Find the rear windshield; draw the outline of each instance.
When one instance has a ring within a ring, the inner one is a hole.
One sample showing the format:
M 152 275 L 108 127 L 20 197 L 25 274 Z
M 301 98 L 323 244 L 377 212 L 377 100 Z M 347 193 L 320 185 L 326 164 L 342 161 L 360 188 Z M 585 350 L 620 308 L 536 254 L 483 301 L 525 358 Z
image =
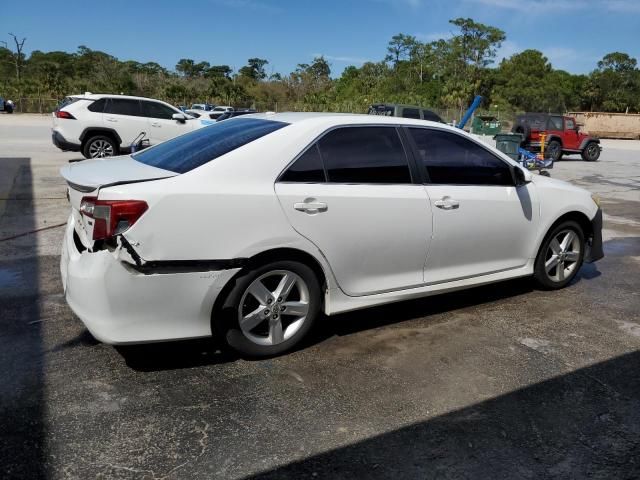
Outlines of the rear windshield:
M 260 119 L 250 119 L 244 118 L 231 121 L 220 122 L 164 142 L 147 150 L 143 150 L 133 155 L 134 159 L 142 163 L 178 173 L 184 173 L 194 169 L 214 159 L 288 125 L 287 123 Z

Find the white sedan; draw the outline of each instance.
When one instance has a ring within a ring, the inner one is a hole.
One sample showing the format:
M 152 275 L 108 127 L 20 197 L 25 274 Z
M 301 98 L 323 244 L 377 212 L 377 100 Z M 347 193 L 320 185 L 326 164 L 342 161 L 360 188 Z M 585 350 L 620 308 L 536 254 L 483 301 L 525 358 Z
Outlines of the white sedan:
M 575 277 L 582 264 L 602 258 L 602 216 L 597 197 L 568 183 L 528 173 L 506 156 L 457 129 L 439 123 L 401 118 L 335 114 L 283 113 L 238 117 L 186 134 L 132 155 L 75 163 L 61 169 L 68 183 L 71 211 L 62 248 L 61 273 L 68 304 L 96 338 L 106 343 L 121 344 L 212 336 L 248 357 L 280 354 L 296 345 L 324 315 L 328 315 L 520 277 L 533 276 L 540 286 L 552 289 L 564 287 Z

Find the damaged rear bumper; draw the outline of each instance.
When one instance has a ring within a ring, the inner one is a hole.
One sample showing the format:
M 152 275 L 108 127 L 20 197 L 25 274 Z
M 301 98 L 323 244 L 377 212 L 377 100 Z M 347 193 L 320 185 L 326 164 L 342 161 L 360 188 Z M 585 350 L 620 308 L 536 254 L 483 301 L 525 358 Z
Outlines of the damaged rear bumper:
M 73 238 L 74 228 L 71 217 L 66 228 L 60 264 L 61 274 L 67 303 L 97 340 L 111 344 L 127 344 L 202 337 L 211 335 L 211 314 L 215 300 L 226 283 L 238 272 L 239 268 L 211 271 L 180 271 L 168 273 L 153 273 L 141 272 L 118 257 L 122 252 L 106 250 L 80 252 Z

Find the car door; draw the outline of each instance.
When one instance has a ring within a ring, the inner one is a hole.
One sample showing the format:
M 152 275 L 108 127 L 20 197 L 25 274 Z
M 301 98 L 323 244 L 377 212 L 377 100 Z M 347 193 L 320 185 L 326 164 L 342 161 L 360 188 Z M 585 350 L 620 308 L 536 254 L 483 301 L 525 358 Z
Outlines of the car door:
M 192 125 L 185 121 L 176 120 L 172 118 L 175 113 L 181 113 L 166 105 L 157 101 L 142 100 L 143 112 L 148 120 L 148 136 L 150 143 L 153 145 L 170 139 L 192 130 Z
M 564 144 L 565 148 L 575 150 L 580 150 L 580 136 L 573 119 L 565 117 L 564 120 Z
M 115 130 L 121 139 L 121 147 L 125 148 L 130 146 L 134 139 L 142 132 L 146 132 L 148 128 L 147 120 L 143 117 L 139 100 L 128 98 L 108 98 L 103 112 L 103 123 L 106 128 Z
M 346 126 L 331 130 L 306 149 L 281 176 L 276 184 L 276 193 L 291 224 L 296 231 L 314 243 L 328 261 L 342 291 L 351 296 L 359 296 L 413 287 L 423 284 L 423 267 L 431 235 L 431 211 L 426 192 L 422 185 L 412 183 L 411 168 L 398 130 L 391 126 Z
M 433 235 L 424 270 L 425 283 L 431 284 L 451 281 L 513 269 L 524 266 L 533 254 L 539 216 L 538 201 L 533 183 L 515 187 L 510 165 L 483 145 L 459 133 L 441 129 L 416 127 L 407 129 L 416 151 L 416 156 L 424 174 L 425 186 L 433 208 Z

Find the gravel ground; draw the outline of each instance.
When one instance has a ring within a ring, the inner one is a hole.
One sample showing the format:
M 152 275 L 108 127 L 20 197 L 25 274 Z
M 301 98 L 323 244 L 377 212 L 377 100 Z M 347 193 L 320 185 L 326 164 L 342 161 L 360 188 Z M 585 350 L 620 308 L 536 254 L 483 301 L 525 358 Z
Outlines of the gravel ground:
M 58 272 L 59 249 L 68 207 L 58 169 L 80 155 L 60 152 L 50 143 L 50 118 L 27 115 L 0 115 L 0 468 L 1 478 L 361 478 L 640 478 L 640 141 L 605 141 L 601 161 L 589 164 L 570 157 L 558 163 L 551 174 L 601 194 L 605 213 L 605 260 L 583 267 L 575 283 L 560 292 L 535 291 L 526 279 L 323 319 L 313 338 L 300 350 L 280 358 L 253 362 L 223 356 L 206 340 L 117 348 L 97 343 L 64 303 Z

